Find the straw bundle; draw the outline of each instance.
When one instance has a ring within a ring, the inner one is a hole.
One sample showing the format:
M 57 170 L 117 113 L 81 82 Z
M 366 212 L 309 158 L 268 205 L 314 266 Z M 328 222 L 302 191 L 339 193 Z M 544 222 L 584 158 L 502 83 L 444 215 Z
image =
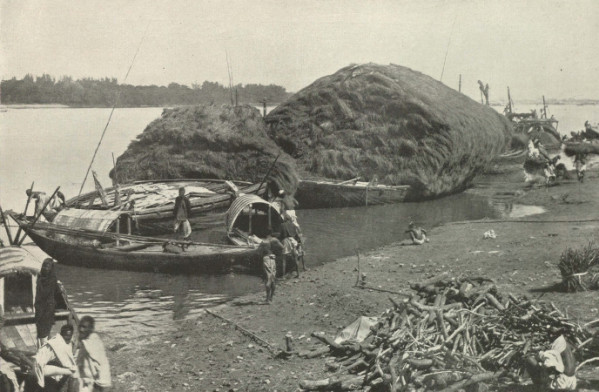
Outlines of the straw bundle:
M 149 124 L 146 128 L 118 159 L 116 165 L 117 182 L 122 183 L 138 180 L 182 178 L 209 178 L 243 180 L 253 182 L 259 182 L 264 178 L 275 159 L 281 154 L 269 176 L 269 180 L 288 193 L 293 194 L 297 188 L 298 177 L 293 159 L 286 154 L 266 135 L 263 118 L 257 109 L 249 105 L 234 107 L 225 105 L 221 107 L 206 106 L 183 107 L 164 110 L 161 117 Z M 115 169 L 109 175 L 114 179 Z
M 570 292 L 583 291 L 599 288 L 599 248 L 594 247 L 592 242 L 582 249 L 576 249 L 568 248 L 562 253 L 558 266 L 562 276 L 562 283 L 566 291 Z
M 480 104 L 437 81 L 423 74 L 398 65 L 365 64 L 348 66 L 331 75 L 319 79 L 290 98 L 267 115 L 268 132 L 278 145 L 297 160 L 300 169 L 311 176 L 344 180 L 358 177 L 368 181 L 376 175 L 380 183 L 392 185 L 405 184 L 411 185 L 413 191 L 410 197 L 433 197 L 460 191 L 469 185 L 473 179 L 509 142 L 511 125 L 507 119 L 489 107 Z

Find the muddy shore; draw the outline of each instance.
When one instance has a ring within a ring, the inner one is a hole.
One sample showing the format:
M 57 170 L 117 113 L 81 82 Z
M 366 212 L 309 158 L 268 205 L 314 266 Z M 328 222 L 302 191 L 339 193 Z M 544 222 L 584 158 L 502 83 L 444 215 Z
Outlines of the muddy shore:
M 579 248 L 599 238 L 599 173 L 591 170 L 582 186 L 575 180 L 564 181 L 559 186 L 526 188 L 519 170 L 482 178 L 477 187 L 467 191 L 488 195 L 502 195 L 517 203 L 545 207 L 545 213 L 520 219 L 460 222 L 449 224 L 430 230 L 431 242 L 422 246 L 412 246 L 404 239 L 379 249 L 360 251 L 360 271 L 366 274 L 366 285 L 374 288 L 399 292 L 408 291 L 410 283 L 447 271 L 456 276 L 461 274 L 493 278 L 501 290 L 552 301 L 576 321 L 583 323 L 599 318 L 598 292 L 568 294 L 558 291 L 554 286 L 562 280 L 557 265 L 561 253 L 568 247 Z M 100 331 L 105 341 L 112 368 L 115 391 L 297 391 L 300 379 L 321 379 L 327 377 L 326 358 L 303 359 L 296 356 L 285 359 L 274 358 L 269 349 L 213 315 L 206 313 L 196 319 L 180 321 L 171 330 L 132 341 L 112 339 L 107 331 Z M 351 256 L 322 265 L 301 274 L 300 278 L 279 280 L 273 304 L 265 305 L 263 291 L 240 298 L 228 304 L 210 310 L 250 331 L 274 347 L 284 350 L 286 334 L 293 335 L 294 350 L 309 350 L 322 345 L 309 335 L 316 330 L 332 336 L 359 316 L 377 316 L 390 306 L 389 298 L 397 295 L 382 291 L 356 288 L 358 256 Z M 492 228 L 498 236 L 494 239 L 483 239 L 483 233 Z

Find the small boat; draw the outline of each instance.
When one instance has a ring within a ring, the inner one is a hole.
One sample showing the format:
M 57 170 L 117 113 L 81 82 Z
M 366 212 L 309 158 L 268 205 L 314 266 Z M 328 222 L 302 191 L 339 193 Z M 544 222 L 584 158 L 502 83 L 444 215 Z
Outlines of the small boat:
M 295 196 L 299 204 L 299 208 L 325 208 L 348 207 L 366 206 L 384 204 L 398 203 L 403 202 L 410 188 L 410 185 L 386 185 L 361 181 L 357 178 L 348 181 L 338 182 L 327 180 L 301 180 Z
M 248 182 L 205 179 L 176 179 L 172 180 L 160 180 L 138 181 L 132 183 L 90 192 L 70 199 L 66 203 L 66 207 L 88 210 L 121 211 L 127 211 L 135 221 L 138 234 L 148 235 L 172 232 L 174 202 L 181 187 L 185 187 L 191 206 L 190 222 L 194 228 L 199 229 L 213 227 L 222 223 L 225 213 L 235 198 L 242 194 L 254 194 L 261 195 L 266 192 L 266 185 L 256 184 Z
M 10 215 L 39 248 L 58 261 L 63 264 L 87 267 L 171 273 L 183 273 L 194 274 L 206 272 L 226 272 L 234 265 L 251 266 L 261 259 L 257 247 L 252 245 L 238 245 L 205 243 L 132 235 L 131 230 L 134 223 L 131 215 L 125 211 L 64 209 L 57 214 L 52 223 L 38 222 L 33 227 L 28 219 L 24 219 L 14 214 Z
M 9 352 L 14 360 L 8 363 L 18 375 L 22 372 L 21 365 L 26 365 L 36 352 L 37 348 L 37 333 L 34 318 L 34 306 L 36 287 L 36 279 L 41 270 L 42 262 L 23 248 L 14 246 L 0 248 L 0 303 L 4 312 L 3 317 L 4 325 L 0 330 L 0 341 L 4 349 Z M 74 310 L 70 305 L 62 283 L 58 282 L 60 289 L 60 297 L 56 298 L 55 321 L 51 331 L 50 336 L 56 335 L 64 324 L 68 323 L 75 326 L 75 335 L 77 331 L 78 319 Z M 3 361 L 3 366 L 7 363 Z

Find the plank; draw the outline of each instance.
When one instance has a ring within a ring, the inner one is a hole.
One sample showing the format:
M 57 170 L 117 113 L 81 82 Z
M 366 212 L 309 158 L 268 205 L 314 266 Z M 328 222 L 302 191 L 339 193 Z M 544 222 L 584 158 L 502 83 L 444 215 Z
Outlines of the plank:
M 27 325 L 15 325 L 15 328 L 19 334 L 24 343 L 29 347 L 35 346 L 36 344 L 36 339 L 37 341 L 36 335 L 31 335 L 31 334 Z

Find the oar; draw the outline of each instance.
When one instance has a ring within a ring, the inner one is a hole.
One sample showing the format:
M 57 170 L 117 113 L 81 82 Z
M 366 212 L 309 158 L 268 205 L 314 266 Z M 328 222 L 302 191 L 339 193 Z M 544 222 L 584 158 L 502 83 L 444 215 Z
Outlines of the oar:
M 28 197 L 25 208 L 23 214 L 23 216 L 26 216 L 26 211 L 27 213 L 28 206 L 32 197 L 33 191 L 34 181 L 33 181 L 29 190 L 30 191 Z M 15 244 L 18 243 L 19 239 L 19 236 L 22 229 L 20 225 L 15 236 L 14 241 L 15 239 Z
M 256 191 L 256 194 L 257 196 L 262 186 L 268 177 L 274 166 L 279 158 L 281 154 L 280 152 L 275 159 L 264 177 L 261 182 L 259 186 Z
M 9 227 L 7 223 L 7 218 L 4 213 L 1 206 L 0 207 L 0 213 L 9 241 L 10 245 L 14 245 L 11 232 Z
M 48 205 L 52 200 L 53 199 L 60 188 L 60 186 L 58 186 L 50 198 L 48 198 L 44 204 L 42 209 L 35 215 L 34 219 L 29 228 L 33 230 L 33 228 L 40 217 L 45 210 Z M 28 234 L 25 232 L 23 236 L 17 244 L 19 246 L 20 246 Z

